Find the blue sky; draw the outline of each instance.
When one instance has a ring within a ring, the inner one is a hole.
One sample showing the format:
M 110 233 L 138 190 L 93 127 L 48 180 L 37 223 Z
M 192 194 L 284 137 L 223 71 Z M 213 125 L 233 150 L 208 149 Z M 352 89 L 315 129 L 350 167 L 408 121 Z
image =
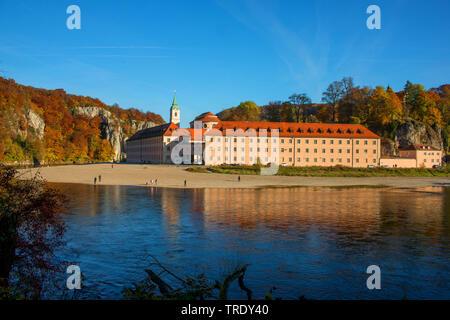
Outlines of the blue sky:
M 407 80 L 422 84 L 428 88 L 450 82 L 450 18 L 450 0 L 331 1 L 198 0 L 192 1 L 130 1 L 76 0 L 38 1 L 0 0 L 0 75 L 24 84 L 49 89 L 63 88 L 70 93 L 96 97 L 109 104 L 117 103 L 122 107 L 133 107 L 158 113 L 168 120 L 168 111 L 175 88 L 182 113 L 182 124 L 187 125 L 195 115 L 207 111 L 218 112 L 225 108 L 238 105 L 240 101 L 252 100 L 261 105 L 274 100 L 285 100 L 293 93 L 306 93 L 316 102 L 320 102 L 321 94 L 330 82 L 352 75 L 357 85 L 388 85 L 399 91 Z M 381 9 L 381 30 L 369 30 L 366 26 L 366 7 L 376 3 Z M 73 3 L 81 8 L 81 30 L 68 30 L 66 26 L 66 8 Z

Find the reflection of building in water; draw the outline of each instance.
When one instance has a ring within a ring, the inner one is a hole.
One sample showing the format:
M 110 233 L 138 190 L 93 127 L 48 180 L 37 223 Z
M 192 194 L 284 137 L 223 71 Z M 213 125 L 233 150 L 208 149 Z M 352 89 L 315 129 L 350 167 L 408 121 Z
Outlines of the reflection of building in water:
M 163 188 L 160 190 L 161 198 L 161 207 L 164 214 L 164 218 L 167 222 L 168 225 L 176 225 L 179 223 L 182 200 L 179 196 L 178 193 L 171 189 Z
M 383 224 L 385 212 L 407 213 L 409 223 L 428 224 L 436 226 L 436 231 L 442 222 L 443 202 L 442 196 L 425 192 L 418 192 L 416 197 L 411 199 L 411 190 L 376 189 L 358 188 L 340 189 L 304 187 L 305 188 L 245 189 L 201 189 L 204 193 L 204 203 L 205 227 L 215 224 L 237 225 L 243 228 L 252 228 L 262 224 L 275 229 L 298 227 L 314 224 L 318 226 L 340 231 L 372 234 L 379 231 Z M 442 192 L 442 188 L 433 188 L 435 192 Z
M 423 225 L 427 225 L 426 230 L 433 234 L 441 230 L 444 208 L 443 188 L 435 188 L 415 190 L 351 188 L 345 189 L 304 187 L 298 188 L 250 189 L 213 189 L 209 188 L 189 190 L 160 189 L 161 197 L 161 204 L 168 227 L 176 227 L 172 232 L 176 232 L 183 218 L 183 225 L 196 225 L 206 229 L 221 226 L 237 227 L 251 230 L 260 227 L 274 230 L 293 229 L 303 230 L 312 226 L 327 232 L 356 237 L 361 240 L 368 239 L 374 234 L 389 231 L 389 223 L 395 222 L 397 230 L 399 224 L 420 225 L 419 229 L 424 230 Z M 413 191 L 415 196 L 411 197 Z

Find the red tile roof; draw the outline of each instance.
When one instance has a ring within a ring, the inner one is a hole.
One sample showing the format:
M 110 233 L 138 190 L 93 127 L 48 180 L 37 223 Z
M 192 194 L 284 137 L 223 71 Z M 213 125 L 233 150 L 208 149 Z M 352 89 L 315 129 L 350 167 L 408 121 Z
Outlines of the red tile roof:
M 258 133 L 259 130 L 267 130 L 267 135 L 270 136 L 272 130 L 279 130 L 278 134 L 281 137 L 311 137 L 334 138 L 373 138 L 378 139 L 380 137 L 365 127 L 359 124 L 313 123 L 300 123 L 278 122 L 267 122 L 245 121 L 221 121 L 213 128 L 223 132 L 224 135 L 227 134 L 227 130 L 241 130 L 245 131 L 252 129 Z M 238 131 L 237 135 L 240 135 Z

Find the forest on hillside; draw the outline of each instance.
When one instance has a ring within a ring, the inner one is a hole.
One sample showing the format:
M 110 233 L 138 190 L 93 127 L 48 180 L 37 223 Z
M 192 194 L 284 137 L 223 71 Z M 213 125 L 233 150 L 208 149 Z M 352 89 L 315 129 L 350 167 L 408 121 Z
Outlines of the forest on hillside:
M 238 106 L 223 110 L 217 116 L 223 121 L 243 120 L 252 121 L 293 122 L 333 122 L 362 124 L 382 137 L 392 139 L 399 124 L 409 120 L 427 124 L 441 132 L 444 148 L 448 153 L 450 145 L 450 84 L 441 85 L 437 88 L 425 89 L 424 86 L 407 81 L 402 91 L 396 93 L 389 87 L 385 88 L 381 86 L 374 88 L 356 86 L 351 77 L 345 77 L 340 81 L 335 81 L 329 85 L 323 93 L 321 104 L 313 104 L 306 93 L 294 93 L 285 101 L 274 101 L 260 107 L 251 101 L 243 102 Z
M 12 79 L 0 78 L 0 162 L 19 162 L 34 160 L 49 162 L 58 162 L 73 161 L 82 162 L 111 160 L 113 152 L 110 142 L 102 134 L 102 120 L 99 116 L 89 117 L 74 112 L 77 107 L 95 107 L 102 108 L 108 111 L 117 119 L 123 133 L 127 136 L 131 136 L 135 132 L 131 125 L 134 121 L 149 121 L 158 124 L 165 123 L 160 115 L 149 112 L 145 113 L 133 108 L 124 110 L 117 105 L 110 106 L 95 98 L 69 94 L 62 89 L 50 90 L 36 88 L 18 84 Z M 34 115 L 37 122 L 43 119 L 42 133 L 30 124 L 30 112 Z

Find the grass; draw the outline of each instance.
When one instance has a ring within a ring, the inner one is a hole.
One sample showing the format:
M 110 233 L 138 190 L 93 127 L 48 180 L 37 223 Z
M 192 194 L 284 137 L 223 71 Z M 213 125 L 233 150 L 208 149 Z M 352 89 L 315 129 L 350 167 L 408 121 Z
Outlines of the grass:
M 398 176 L 403 177 L 450 177 L 450 167 L 448 166 L 441 169 L 411 168 L 354 168 L 341 166 L 325 167 L 284 167 L 280 166 L 277 175 L 280 176 L 297 176 L 320 177 L 394 177 Z M 233 174 L 246 175 L 260 175 L 260 166 L 257 165 L 249 166 L 218 165 L 220 166 L 202 166 L 190 167 L 185 170 L 190 172 L 207 173 Z

